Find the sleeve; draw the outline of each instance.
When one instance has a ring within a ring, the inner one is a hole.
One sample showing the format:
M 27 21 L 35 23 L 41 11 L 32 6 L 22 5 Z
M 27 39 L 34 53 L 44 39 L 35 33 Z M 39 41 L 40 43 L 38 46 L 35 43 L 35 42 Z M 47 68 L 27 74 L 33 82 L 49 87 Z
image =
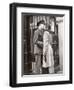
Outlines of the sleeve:
M 45 31 L 43 37 L 43 55 L 45 56 L 48 49 L 49 39 L 49 32 Z
M 35 31 L 33 40 L 34 44 L 35 44 L 39 47 L 42 48 L 43 46 L 43 42 L 38 40 L 38 33 L 39 32 Z
M 34 33 L 33 43 L 36 44 L 38 38 L 38 34 L 36 30 Z

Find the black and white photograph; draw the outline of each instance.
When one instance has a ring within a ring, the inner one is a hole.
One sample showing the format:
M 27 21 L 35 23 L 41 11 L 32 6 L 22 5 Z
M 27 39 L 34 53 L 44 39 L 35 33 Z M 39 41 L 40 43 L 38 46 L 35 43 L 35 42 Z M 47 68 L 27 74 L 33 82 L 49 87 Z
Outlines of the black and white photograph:
M 71 84 L 72 82 L 72 7 L 70 6 L 61 6 L 53 5 L 49 5 L 31 4 L 13 3 L 11 4 L 10 5 L 10 86 L 14 87 L 31 86 L 47 85 L 62 84 Z
M 29 14 L 22 13 L 22 61 L 23 59 L 22 68 L 22 74 L 25 75 L 25 74 L 27 75 L 44 74 L 62 74 L 63 72 L 63 38 L 64 22 L 64 15 L 53 15 L 55 14 L 45 15 Z

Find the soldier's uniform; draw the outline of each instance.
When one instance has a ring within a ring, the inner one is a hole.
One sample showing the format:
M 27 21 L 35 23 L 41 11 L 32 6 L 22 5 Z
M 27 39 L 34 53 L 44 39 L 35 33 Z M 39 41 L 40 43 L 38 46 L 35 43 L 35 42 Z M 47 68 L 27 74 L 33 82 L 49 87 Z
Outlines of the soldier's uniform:
M 41 62 L 43 51 L 43 30 L 39 30 L 37 29 L 34 33 L 34 38 L 33 39 L 34 45 L 34 49 L 35 63 L 35 72 L 36 74 L 40 74 L 42 70 L 40 69 L 42 69 L 41 66 Z

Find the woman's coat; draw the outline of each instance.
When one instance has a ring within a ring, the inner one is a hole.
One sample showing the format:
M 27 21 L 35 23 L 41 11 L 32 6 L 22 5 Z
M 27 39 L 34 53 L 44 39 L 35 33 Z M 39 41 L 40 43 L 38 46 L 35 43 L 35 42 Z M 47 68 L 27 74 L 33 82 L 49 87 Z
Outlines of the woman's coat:
M 43 67 L 54 67 L 54 62 L 53 53 L 52 44 L 51 46 L 52 42 L 52 35 L 47 31 L 45 31 L 43 37 Z

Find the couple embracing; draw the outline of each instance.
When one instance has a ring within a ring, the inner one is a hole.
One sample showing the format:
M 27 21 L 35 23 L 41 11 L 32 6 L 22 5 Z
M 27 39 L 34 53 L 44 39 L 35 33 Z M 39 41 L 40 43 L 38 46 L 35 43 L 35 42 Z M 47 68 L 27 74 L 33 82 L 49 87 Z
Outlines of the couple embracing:
M 44 73 L 42 74 L 54 73 L 54 60 L 53 56 L 52 41 L 52 36 L 50 32 L 51 28 L 51 27 L 50 25 L 46 31 L 46 26 L 44 20 L 42 20 L 38 22 L 37 25 L 38 29 L 34 32 L 34 36 L 33 40 L 34 44 L 34 49 L 35 63 L 35 70 L 34 68 L 35 74 L 39 74 Z

